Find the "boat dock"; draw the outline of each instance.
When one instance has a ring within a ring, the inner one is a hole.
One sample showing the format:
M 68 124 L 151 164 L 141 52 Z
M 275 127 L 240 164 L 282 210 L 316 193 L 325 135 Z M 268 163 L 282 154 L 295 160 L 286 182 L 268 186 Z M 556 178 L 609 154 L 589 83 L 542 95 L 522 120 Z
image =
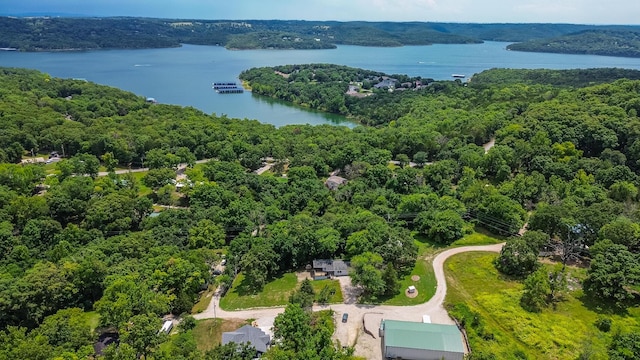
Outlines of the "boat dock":
M 212 88 L 217 92 L 221 94 L 243 93 L 244 89 L 236 83 L 234 82 L 215 82 L 212 84 Z

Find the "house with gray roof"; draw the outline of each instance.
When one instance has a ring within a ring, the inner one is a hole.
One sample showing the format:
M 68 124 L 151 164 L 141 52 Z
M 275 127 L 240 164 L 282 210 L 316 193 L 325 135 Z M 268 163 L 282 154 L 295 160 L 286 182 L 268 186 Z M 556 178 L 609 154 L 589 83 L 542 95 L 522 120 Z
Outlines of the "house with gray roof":
M 313 269 L 316 273 L 321 272 L 325 273 L 325 276 L 329 277 L 338 276 L 344 276 L 348 275 L 348 263 L 343 260 L 319 259 L 317 260 L 313 260 Z M 314 279 L 318 276 L 314 275 Z
M 248 325 L 246 325 L 232 332 L 224 332 L 222 335 L 222 345 L 225 345 L 231 342 L 238 344 L 246 343 L 249 344 L 255 348 L 259 355 L 266 352 L 271 342 L 270 336 L 258 328 Z

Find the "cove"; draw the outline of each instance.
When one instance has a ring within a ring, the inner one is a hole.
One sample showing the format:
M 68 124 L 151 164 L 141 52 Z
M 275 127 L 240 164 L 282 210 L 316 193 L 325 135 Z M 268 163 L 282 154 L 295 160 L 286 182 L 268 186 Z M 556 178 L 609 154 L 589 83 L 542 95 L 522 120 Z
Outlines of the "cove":
M 493 68 L 537 68 L 560 69 L 610 67 L 640 69 L 640 59 L 599 56 L 517 52 L 505 50 L 509 43 L 495 42 L 486 42 L 482 44 L 415 46 L 384 48 L 343 46 L 330 50 L 255 50 L 229 51 L 222 47 L 187 45 L 178 48 L 131 50 L 108 50 L 73 52 L 52 52 L 30 53 L 0 51 L 0 66 L 36 69 L 56 77 L 78 78 L 127 90 L 142 96 L 155 98 L 161 103 L 191 106 L 206 112 L 241 119 L 255 119 L 278 127 L 291 124 L 338 124 L 352 127 L 356 125 L 341 116 L 317 112 L 244 92 L 240 94 L 216 94 L 211 87 L 212 82 L 236 81 L 241 71 L 252 67 L 310 63 L 330 63 L 362 68 L 393 74 L 405 74 L 440 80 L 450 80 L 452 74 L 464 74 L 468 77 L 481 71 Z

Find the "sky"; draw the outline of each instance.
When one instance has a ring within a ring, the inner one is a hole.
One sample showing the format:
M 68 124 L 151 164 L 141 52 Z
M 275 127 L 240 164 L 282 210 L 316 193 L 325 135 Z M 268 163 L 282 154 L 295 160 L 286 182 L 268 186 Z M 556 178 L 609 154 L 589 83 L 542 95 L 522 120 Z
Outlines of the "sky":
M 493 23 L 497 22 L 520 23 L 628 24 L 640 25 L 640 1 L 636 0 L 0 0 L 0 14 L 20 15 L 37 13 L 56 14 L 68 14 L 88 16 L 129 16 L 190 19 L 277 19 L 350 21 L 355 20 L 380 21 L 415 21 Z

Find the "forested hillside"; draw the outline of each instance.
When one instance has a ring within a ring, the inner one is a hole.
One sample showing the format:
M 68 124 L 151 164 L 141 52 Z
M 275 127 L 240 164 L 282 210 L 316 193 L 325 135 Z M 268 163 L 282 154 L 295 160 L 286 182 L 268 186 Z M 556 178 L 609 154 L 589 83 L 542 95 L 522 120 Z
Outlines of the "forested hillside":
M 639 31 L 639 27 L 627 26 L 605 26 L 558 24 L 482 24 L 397 22 L 364 22 L 253 20 L 210 20 L 131 18 L 69 18 L 47 17 L 22 18 L 0 17 L 0 48 L 14 48 L 23 51 L 55 51 L 115 48 L 126 49 L 172 47 L 185 43 L 192 44 L 225 46 L 231 49 L 332 49 L 337 45 L 388 46 L 479 43 L 483 41 L 507 41 L 512 42 L 548 39 L 588 30 L 627 31 Z M 573 46 L 583 46 L 583 41 Z
M 569 54 L 577 54 L 600 55 L 626 57 L 640 57 L 640 32 L 629 30 L 624 31 L 620 30 L 586 30 L 577 33 L 546 39 L 531 40 L 527 42 L 512 44 L 506 48 L 510 50 L 536 52 L 562 53 Z
M 349 259 L 367 274 L 358 280 L 372 301 L 400 291 L 395 280 L 414 265 L 420 239 L 445 246 L 479 226 L 503 235 L 515 234 L 527 222 L 534 235 L 510 242 L 497 267 L 509 276 L 525 276 L 536 268 L 519 261 L 545 247 L 563 249 L 567 264 L 577 258 L 590 260 L 585 278 L 573 284 L 581 299 L 597 312 L 620 311 L 613 324 L 618 333 L 598 333 L 603 343 L 589 350 L 601 355 L 618 351 L 639 356 L 637 311 L 640 259 L 640 214 L 637 210 L 640 162 L 640 81 L 623 79 L 579 88 L 541 84 L 493 84 L 487 79 L 478 87 L 457 82 L 437 82 L 394 103 L 378 128 L 292 125 L 279 128 L 253 121 L 211 116 L 194 109 L 150 103 L 133 94 L 82 81 L 57 79 L 35 71 L 1 68 L 0 77 L 0 281 L 0 358 L 44 359 L 86 357 L 101 328 L 119 334 L 121 344 L 107 349 L 105 359 L 135 358 L 139 354 L 149 359 L 223 359 L 223 348 L 206 353 L 199 351 L 187 324 L 178 335 L 157 336 L 161 315 L 189 313 L 204 285 L 212 281 L 227 287 L 239 271 L 250 291 L 258 291 L 280 273 L 303 267 L 316 257 Z M 268 359 L 351 359 L 351 352 L 330 341 L 331 328 L 294 306 L 283 315 L 297 318 L 314 340 L 302 343 L 281 332 L 278 343 L 264 356 Z M 484 319 L 467 321 L 477 357 L 487 355 L 488 346 L 501 347 L 510 359 L 539 344 L 522 342 L 512 349 L 503 337 L 488 335 L 478 327 Z M 418 79 L 372 73 L 357 69 L 324 67 L 326 76 L 357 82 L 360 75 L 415 83 Z M 571 343 L 546 343 L 548 348 L 563 347 L 573 360 L 584 351 L 579 344 L 598 329 L 590 323 L 584 333 L 573 334 Z M 54 150 L 63 158 L 49 164 L 19 164 L 32 153 L 45 157 Z M 319 81 L 320 73 L 290 65 L 279 70 L 311 77 L 301 92 Z M 179 163 L 186 163 L 189 182 L 179 190 L 172 181 Z M 334 169 L 347 181 L 333 190 L 323 184 Z M 213 280 L 210 266 L 220 260 L 226 254 L 227 272 Z M 116 175 L 115 167 L 150 167 L 145 173 Z M 263 175 L 253 173 L 269 157 L 273 171 Z M 154 205 L 179 206 L 150 217 Z M 373 96 L 352 99 L 369 104 Z M 481 146 L 495 138 L 494 147 Z M 210 160 L 195 166 L 196 159 Z

